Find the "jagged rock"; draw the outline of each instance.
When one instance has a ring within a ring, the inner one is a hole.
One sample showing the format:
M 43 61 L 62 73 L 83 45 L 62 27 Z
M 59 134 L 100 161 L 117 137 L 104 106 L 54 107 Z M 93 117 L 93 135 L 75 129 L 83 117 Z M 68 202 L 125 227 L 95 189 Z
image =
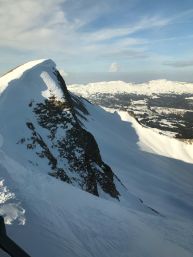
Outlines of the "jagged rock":
M 80 188 L 99 197 L 101 190 L 111 197 L 119 199 L 120 194 L 116 187 L 115 183 L 122 185 L 108 165 L 103 162 L 96 140 L 90 132 L 86 131 L 80 119 L 85 119 L 89 112 L 85 107 L 82 99 L 68 92 L 65 82 L 59 72 L 53 67 L 49 68 L 45 75 L 44 66 L 37 68 L 42 71 L 36 75 L 41 77 L 43 73 L 44 84 L 50 83 L 52 86 L 49 90 L 49 95 L 43 98 L 36 97 L 31 99 L 22 108 L 28 108 L 28 116 L 25 125 L 27 131 L 26 136 L 17 139 L 18 145 L 26 146 L 27 151 L 31 152 L 28 162 L 37 166 L 43 161 L 47 163 L 47 170 L 48 174 Z M 60 90 L 60 97 L 56 94 Z M 30 81 L 32 88 L 33 83 Z M 30 71 L 29 69 L 28 76 Z

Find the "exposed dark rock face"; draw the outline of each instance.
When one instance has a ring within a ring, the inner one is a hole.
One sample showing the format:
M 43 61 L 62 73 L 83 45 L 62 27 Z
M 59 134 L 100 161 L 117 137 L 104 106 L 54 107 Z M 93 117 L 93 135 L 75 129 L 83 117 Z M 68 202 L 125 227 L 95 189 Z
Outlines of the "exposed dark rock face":
M 81 118 L 87 119 L 85 116 L 89 114 L 82 102 L 80 98 L 70 95 L 67 89 L 64 81 L 58 71 L 55 71 L 54 73 L 63 92 L 64 96 L 62 100 L 57 100 L 54 94 L 50 98 L 38 103 L 30 102 L 28 106 L 32 111 L 33 115 L 35 115 L 36 123 L 28 122 L 26 124 L 27 128 L 31 131 L 31 138 L 22 138 L 19 142 L 26 145 L 27 149 L 31 150 L 40 158 L 46 159 L 50 168 L 49 174 L 66 182 L 78 186 L 84 190 L 93 194 L 99 197 L 99 189 L 110 195 L 111 197 L 119 199 L 119 193 L 115 185 L 115 181 L 120 183 L 109 166 L 102 161 L 98 146 L 93 135 L 84 129 L 80 119 Z M 41 137 L 42 129 L 46 132 Z M 39 124 L 36 127 L 35 123 Z

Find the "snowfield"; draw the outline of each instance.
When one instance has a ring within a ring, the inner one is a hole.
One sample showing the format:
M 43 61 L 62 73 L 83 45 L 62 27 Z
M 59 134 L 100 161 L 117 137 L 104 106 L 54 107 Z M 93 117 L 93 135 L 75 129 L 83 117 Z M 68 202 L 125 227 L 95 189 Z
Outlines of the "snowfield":
M 23 115 L 28 115 L 27 111 L 21 109 L 14 87 L 14 83 L 10 86 L 11 78 L 21 85 L 24 96 L 40 99 L 49 96 L 51 88 L 61 98 L 61 90 L 56 87 L 49 72 L 53 65 L 53 61 L 39 61 L 21 67 L 14 71 L 0 78 L 0 166 L 0 213 L 6 217 L 8 235 L 12 238 L 33 257 L 110 257 L 167 257 L 171 256 L 180 257 L 193 257 L 193 200 L 193 167 L 192 146 L 164 136 L 141 126 L 125 112 L 108 111 L 84 101 L 85 106 L 89 113 L 86 120 L 82 119 L 85 128 L 93 134 L 99 146 L 102 157 L 120 179 L 132 197 L 125 197 L 120 201 L 116 200 L 99 198 L 52 177 L 48 175 L 43 163 L 38 166 L 30 166 L 22 157 L 27 153 L 18 154 L 18 145 L 14 145 L 11 139 L 16 139 L 21 132 L 25 133 L 21 125 Z M 18 127 L 10 127 L 6 124 L 11 124 L 11 109 L 15 107 L 16 103 L 22 119 L 17 121 Z M 37 84 L 33 90 L 29 90 L 30 85 L 22 74 L 29 68 L 33 72 L 25 76 L 35 79 L 37 75 Z M 138 198 L 153 211 L 147 211 L 134 203 L 134 198 Z M 7 106 L 3 105 L 5 98 L 10 91 L 13 97 Z M 47 87 L 41 88 L 42 95 L 38 86 L 42 79 Z M 38 72 L 32 70 L 34 66 L 39 65 Z M 14 134 L 10 140 L 10 133 Z M 3 91 L 9 86 L 8 91 Z

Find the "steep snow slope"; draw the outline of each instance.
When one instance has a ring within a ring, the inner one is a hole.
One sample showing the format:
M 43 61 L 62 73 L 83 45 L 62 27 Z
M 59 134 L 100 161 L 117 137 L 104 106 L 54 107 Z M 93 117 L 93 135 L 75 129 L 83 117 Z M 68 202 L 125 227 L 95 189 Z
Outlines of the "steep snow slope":
M 192 200 L 193 192 L 193 179 L 192 164 L 186 163 L 184 161 L 192 163 L 192 146 L 187 146 L 178 140 L 169 138 L 142 127 L 132 118 L 128 118 L 128 114 L 123 112 L 114 114 L 106 113 L 101 108 L 94 108 L 90 105 L 89 109 L 91 114 L 91 121 L 85 122 L 86 128 L 94 134 L 101 150 L 101 153 L 105 161 L 112 167 L 116 174 L 120 177 L 122 181 L 134 194 L 143 199 L 145 203 L 158 211 L 163 217 L 163 223 L 167 221 L 167 225 L 162 223 L 163 227 L 158 229 L 164 230 L 170 240 L 177 242 L 192 252 L 192 246 L 191 233 L 189 228 L 193 229 L 192 215 L 193 217 L 193 204 Z
M 99 145 L 104 160 L 113 168 L 115 173 L 120 177 L 123 182 L 132 192 L 148 202 L 154 208 L 164 215 L 167 215 L 168 209 L 159 207 L 162 202 L 164 206 L 168 205 L 169 209 L 176 208 L 175 215 L 178 215 L 179 211 L 186 213 L 186 216 L 192 217 L 193 209 L 193 203 L 191 198 L 193 191 L 192 182 L 193 184 L 192 159 L 192 146 L 189 148 L 184 147 L 184 143 L 178 142 L 178 140 L 169 138 L 151 131 L 152 130 L 137 125 L 134 119 L 128 117 L 127 113 L 112 113 L 106 112 L 102 109 L 94 107 L 91 104 L 87 103 L 91 115 L 89 120 L 85 122 L 86 128 L 93 133 Z M 182 206 L 187 207 L 182 209 L 178 202 L 182 201 Z M 175 155 L 173 145 L 175 145 L 177 155 Z M 146 198 L 147 193 L 151 199 Z M 180 157 L 182 161 L 178 159 Z M 186 161 L 191 163 L 183 162 Z
M 128 114 L 128 112 L 122 111 L 118 111 L 118 114 L 121 118 L 121 120 L 125 121 L 130 123 L 135 130 L 139 140 L 137 144 L 140 146 L 141 150 L 151 153 L 171 158 L 183 161 L 188 163 L 192 163 L 193 165 L 193 145 L 191 144 L 187 144 L 174 138 L 171 138 L 167 136 L 163 135 L 161 135 L 155 130 L 141 126 L 136 120 L 135 118 Z M 117 111 L 116 110 L 105 108 L 108 112 L 109 111 L 113 113 Z
M 139 135 L 143 138 L 143 128 L 139 131 L 127 116 L 123 117 L 124 113 L 118 114 L 113 114 L 80 99 L 73 95 L 69 96 L 73 101 L 73 109 L 70 113 L 83 129 L 91 132 L 99 146 L 101 159 L 111 167 L 114 175 L 114 183 L 121 196 L 119 201 L 111 197 L 97 184 L 99 195 L 108 200 L 97 197 L 69 184 L 49 176 L 50 166 L 45 159 L 41 159 L 34 153 L 40 149 L 38 147 L 33 151 L 26 150 L 25 144 L 16 144 L 18 137 L 31 138 L 30 129 L 26 125 L 26 121 L 31 122 L 50 150 L 57 158 L 55 146 L 45 136 L 50 133 L 39 124 L 39 120 L 31 109 L 37 102 L 42 103 L 54 93 L 59 101 L 63 101 L 63 93 L 53 72 L 53 62 L 46 61 L 37 65 L 28 72 L 16 77 L 14 83 L 4 87 L 0 99 L 0 182 L 0 211 L 6 218 L 9 235 L 27 251 L 31 256 L 62 257 L 82 256 L 89 257 L 109 256 L 136 257 L 166 257 L 170 256 L 181 257 L 192 257 L 193 247 L 192 238 L 193 190 L 192 186 L 193 180 L 192 165 L 172 158 L 167 158 L 156 154 L 162 154 L 157 147 L 148 153 L 141 150 L 141 145 L 151 148 L 147 140 L 139 139 Z M 59 159 L 60 165 L 68 163 L 68 157 L 65 162 Z M 59 134 L 58 140 L 61 139 L 61 126 L 57 133 Z M 144 137 L 149 138 L 147 130 Z M 54 124 L 49 119 L 49 124 Z M 121 117 L 128 120 L 123 121 Z M 28 91 L 33 86 L 33 90 Z M 31 159 L 33 163 L 27 161 Z M 68 101 L 68 97 L 64 99 Z
M 188 244 L 188 238 L 191 233 L 191 228 L 184 222 L 167 218 L 156 215 L 149 215 L 136 211 L 122 207 L 118 204 L 92 196 L 92 195 L 82 191 L 60 181 L 45 175 L 37 171 L 35 175 L 32 170 L 27 170 L 22 166 L 11 159 L 1 152 L 0 159 L 0 163 L 1 175 L 4 176 L 6 182 L 15 193 L 22 203 L 26 210 L 26 222 L 24 226 L 19 226 L 15 223 L 8 227 L 8 234 L 30 254 L 35 257 L 44 256 L 51 257 L 55 256 L 59 257 L 68 256 L 66 257 L 79 256 L 91 257 L 107 256 L 120 256 L 127 257 L 131 256 L 138 257 L 145 256 L 152 257 L 156 256 L 161 257 L 166 256 L 187 257 L 191 257 L 191 243 Z M 185 235 L 187 239 L 183 238 Z
M 192 239 L 192 230 L 193 226 L 192 219 L 193 208 L 192 201 L 193 192 L 192 187 L 193 177 L 191 165 L 175 160 L 158 156 L 141 151 L 137 144 L 138 137 L 135 131 L 128 122 L 122 122 L 118 114 L 112 114 L 89 104 L 85 103 L 91 114 L 89 119 L 85 124 L 88 129 L 93 132 L 99 144 L 103 157 L 114 169 L 131 192 L 142 198 L 146 203 L 159 211 L 160 215 L 148 214 L 129 207 L 125 207 L 115 202 L 98 198 L 53 178 L 37 169 L 32 171 L 15 161 L 1 150 L 0 155 L 0 167 L 1 175 L 4 179 L 4 185 L 15 194 L 16 200 L 25 211 L 25 226 L 19 226 L 16 221 L 8 228 L 9 235 L 33 256 L 59 256 L 87 256 L 114 256 L 153 257 L 184 256 L 191 257 L 193 248 Z M 11 213 L 7 213 L 8 218 Z

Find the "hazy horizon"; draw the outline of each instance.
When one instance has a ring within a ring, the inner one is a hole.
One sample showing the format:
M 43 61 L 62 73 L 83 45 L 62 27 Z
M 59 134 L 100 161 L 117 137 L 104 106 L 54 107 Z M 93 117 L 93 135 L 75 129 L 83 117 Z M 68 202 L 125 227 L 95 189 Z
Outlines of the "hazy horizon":
M 110 81 L 123 81 L 129 83 L 129 82 L 134 83 L 144 83 L 153 80 L 160 80 L 164 79 L 174 81 L 184 82 L 188 82 L 193 83 L 193 78 L 187 79 L 186 75 L 181 76 L 181 74 L 175 74 L 167 75 L 167 76 L 161 73 L 152 75 L 151 73 L 140 73 L 118 72 L 111 74 L 108 73 L 110 72 L 102 72 L 104 73 L 98 72 L 92 72 L 86 73 L 80 72 L 82 73 L 69 73 L 64 77 L 67 84 L 67 85 L 74 84 L 85 84 L 97 82 Z
M 85 84 L 98 82 L 111 81 L 123 81 L 127 83 L 131 82 L 132 83 L 145 83 L 152 80 L 163 80 L 163 79 L 167 80 L 183 82 L 188 82 L 193 83 L 193 80 L 192 71 L 186 71 L 175 73 L 177 72 L 173 71 L 174 72 L 166 75 L 165 71 L 159 71 L 154 72 L 150 71 L 126 72 L 89 72 L 66 72 L 62 69 L 57 65 L 57 67 L 60 72 L 63 76 L 65 80 L 67 85 L 74 84 Z M 0 77 L 3 76 L 11 70 L 22 64 L 12 67 L 10 67 L 6 70 L 0 73 Z

